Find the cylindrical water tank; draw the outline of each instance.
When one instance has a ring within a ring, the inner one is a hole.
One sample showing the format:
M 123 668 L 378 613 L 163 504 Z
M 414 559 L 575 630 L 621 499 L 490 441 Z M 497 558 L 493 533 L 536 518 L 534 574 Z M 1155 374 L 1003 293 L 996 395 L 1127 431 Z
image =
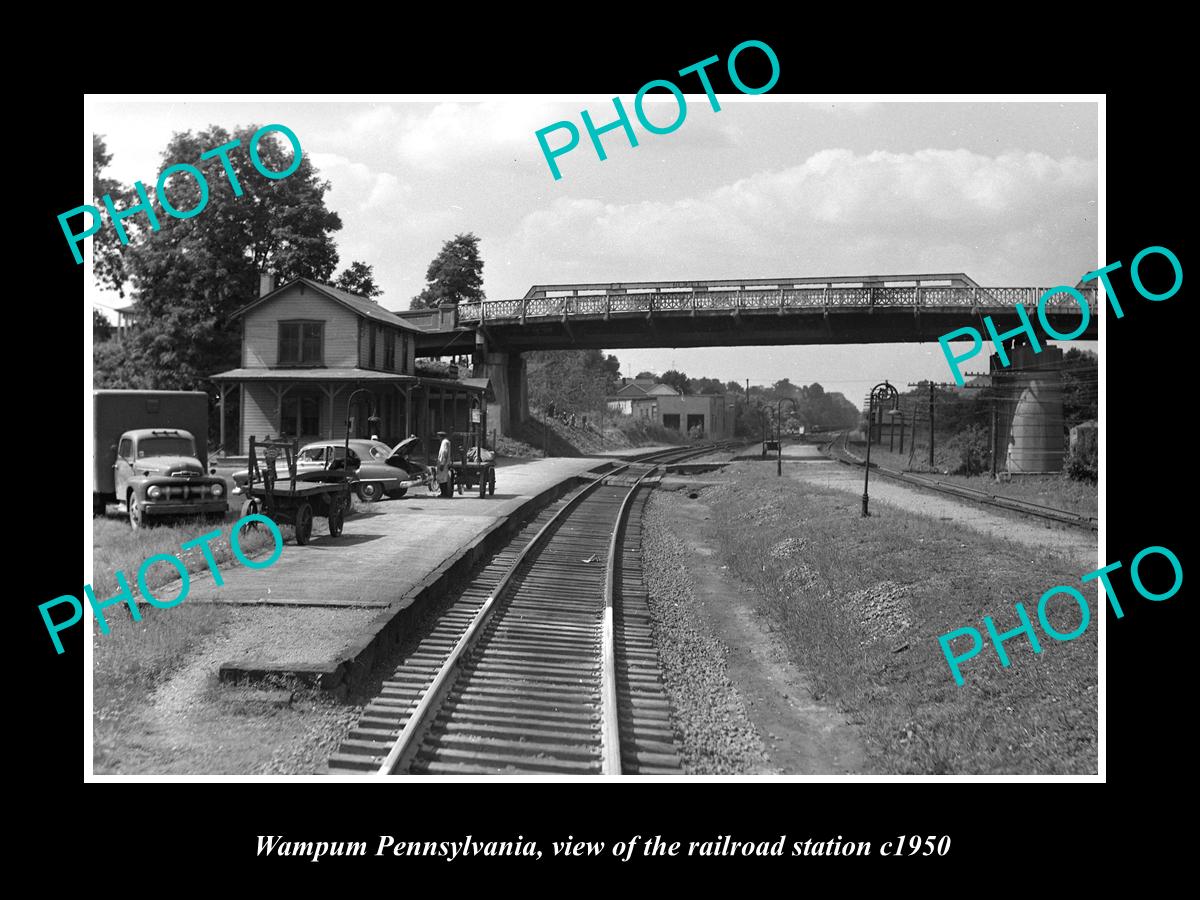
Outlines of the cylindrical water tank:
M 1017 398 L 1011 425 L 1006 463 L 1009 472 L 1030 474 L 1060 472 L 1063 466 L 1064 440 L 1061 375 L 1058 370 L 1029 370 L 1014 373 L 1012 389 Z

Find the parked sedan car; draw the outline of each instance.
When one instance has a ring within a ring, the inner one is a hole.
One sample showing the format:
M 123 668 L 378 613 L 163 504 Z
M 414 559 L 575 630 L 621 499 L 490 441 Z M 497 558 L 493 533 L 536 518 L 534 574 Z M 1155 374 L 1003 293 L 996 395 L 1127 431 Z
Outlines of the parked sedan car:
M 397 461 L 389 462 L 393 455 L 393 448 L 378 440 L 350 439 L 349 444 L 349 456 L 352 469 L 357 465 L 352 484 L 359 498 L 365 502 L 375 502 L 385 495 L 396 498 L 403 497 L 409 487 L 425 483 L 428 473 L 421 467 L 409 468 Z M 300 448 L 297 457 L 297 474 L 329 468 L 331 464 L 340 465 L 346 456 L 345 442 L 332 440 L 309 443 Z M 235 495 L 242 492 L 248 480 L 248 470 L 244 469 L 233 473 Z M 407 441 L 398 445 L 397 449 L 406 445 Z

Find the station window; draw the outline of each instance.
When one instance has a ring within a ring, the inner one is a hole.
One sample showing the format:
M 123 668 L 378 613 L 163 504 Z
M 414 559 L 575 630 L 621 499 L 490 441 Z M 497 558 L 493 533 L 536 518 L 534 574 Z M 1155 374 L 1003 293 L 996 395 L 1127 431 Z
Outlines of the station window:
M 309 365 L 323 365 L 323 322 L 301 321 L 279 322 L 278 364 Z
M 293 394 L 283 398 L 281 409 L 280 434 L 294 437 L 317 437 L 320 432 L 319 397 L 314 394 Z

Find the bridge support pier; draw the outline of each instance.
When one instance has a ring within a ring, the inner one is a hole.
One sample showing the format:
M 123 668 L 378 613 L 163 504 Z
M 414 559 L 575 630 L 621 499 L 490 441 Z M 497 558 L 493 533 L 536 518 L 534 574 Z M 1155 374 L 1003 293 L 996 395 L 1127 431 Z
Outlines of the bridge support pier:
M 520 353 L 486 352 L 477 354 L 476 359 L 482 359 L 483 374 L 490 379 L 496 400 L 488 406 L 488 421 L 501 435 L 514 436 L 521 423 L 528 418 L 528 396 L 525 358 Z

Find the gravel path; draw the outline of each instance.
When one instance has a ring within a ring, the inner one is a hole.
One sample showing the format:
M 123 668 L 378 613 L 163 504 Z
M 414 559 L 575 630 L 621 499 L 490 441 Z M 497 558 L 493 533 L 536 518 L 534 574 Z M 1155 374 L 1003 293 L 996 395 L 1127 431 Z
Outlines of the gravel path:
M 1064 526 L 1041 519 L 991 511 L 976 504 L 912 487 L 880 476 L 872 476 L 869 487 L 872 509 L 876 503 L 896 507 L 958 524 L 981 533 L 1018 542 L 1039 549 L 1055 548 L 1066 554 L 1086 571 L 1096 568 L 1098 556 L 1098 535 L 1094 532 Z M 785 457 L 783 476 L 845 491 L 861 498 L 863 487 L 863 471 L 831 461 L 788 465 Z M 817 447 L 803 448 L 817 454 Z
M 229 607 L 223 626 L 190 651 L 186 662 L 159 685 L 126 724 L 121 749 L 101 768 L 104 773 L 137 774 L 315 774 L 324 772 L 327 758 L 357 719 L 361 709 L 316 691 L 264 684 L 245 689 L 217 681 L 217 670 L 224 661 L 287 646 L 295 635 L 298 658 L 303 658 L 304 635 L 323 629 L 328 631 L 345 610 Z
M 672 531 L 658 496 L 653 493 L 646 507 L 643 534 L 643 568 L 653 620 L 652 625 L 677 733 L 681 736 L 681 754 L 687 774 L 758 774 L 771 772 L 764 746 L 748 715 L 744 701 L 730 679 L 725 662 L 726 646 L 713 636 L 698 612 L 688 564 L 691 552 Z

